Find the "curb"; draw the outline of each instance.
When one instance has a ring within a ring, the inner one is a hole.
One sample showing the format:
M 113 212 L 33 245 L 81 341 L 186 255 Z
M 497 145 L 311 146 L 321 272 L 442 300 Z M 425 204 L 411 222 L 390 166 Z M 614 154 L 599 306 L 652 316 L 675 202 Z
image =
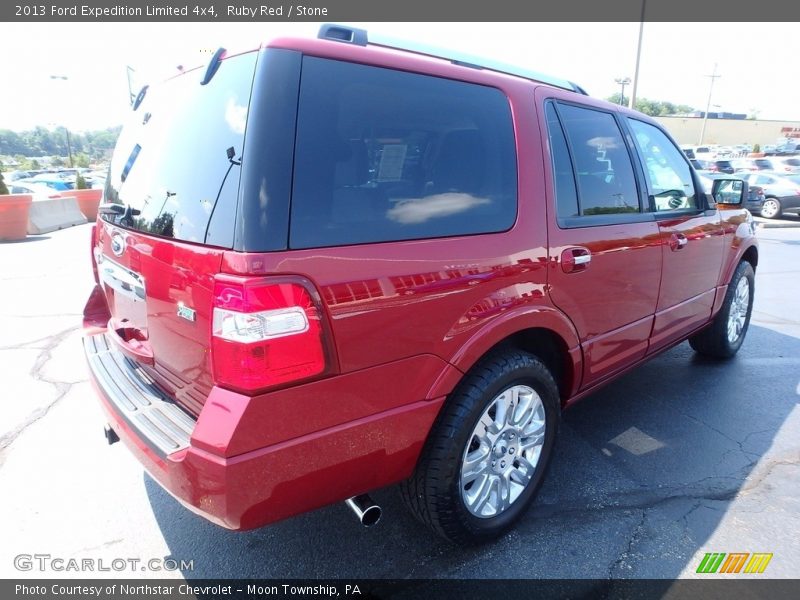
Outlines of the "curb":
M 758 227 L 763 229 L 780 228 L 800 228 L 800 220 L 796 221 L 778 220 L 770 220 L 759 217 L 754 217 Z

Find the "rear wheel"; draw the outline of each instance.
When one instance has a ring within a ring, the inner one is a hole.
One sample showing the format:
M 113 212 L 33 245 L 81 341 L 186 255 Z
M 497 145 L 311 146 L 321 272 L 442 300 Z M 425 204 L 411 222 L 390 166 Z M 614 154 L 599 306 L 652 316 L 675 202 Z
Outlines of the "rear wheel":
M 767 197 L 762 206 L 761 212 L 761 216 L 767 218 L 771 219 L 780 217 L 782 213 L 781 205 L 778 199 L 773 197 Z
M 502 534 L 520 518 L 540 487 L 554 444 L 559 414 L 559 397 L 556 383 L 545 365 L 536 356 L 517 350 L 507 350 L 489 356 L 468 374 L 448 400 L 427 441 L 414 475 L 401 486 L 403 498 L 417 518 L 446 539 L 459 543 L 486 541 Z
M 729 358 L 736 354 L 743 342 L 749 325 L 754 297 L 754 271 L 749 262 L 742 261 L 737 268 L 728 287 L 723 305 L 710 326 L 689 339 L 690 344 L 694 350 L 701 354 L 721 358 Z

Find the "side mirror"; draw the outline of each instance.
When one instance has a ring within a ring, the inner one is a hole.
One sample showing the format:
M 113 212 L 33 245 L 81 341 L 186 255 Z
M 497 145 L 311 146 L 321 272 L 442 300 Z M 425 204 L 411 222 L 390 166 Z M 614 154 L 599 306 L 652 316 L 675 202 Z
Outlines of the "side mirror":
M 729 206 L 738 206 L 742 204 L 748 193 L 748 186 L 747 182 L 740 179 L 715 179 L 712 185 L 712 196 L 717 204 Z

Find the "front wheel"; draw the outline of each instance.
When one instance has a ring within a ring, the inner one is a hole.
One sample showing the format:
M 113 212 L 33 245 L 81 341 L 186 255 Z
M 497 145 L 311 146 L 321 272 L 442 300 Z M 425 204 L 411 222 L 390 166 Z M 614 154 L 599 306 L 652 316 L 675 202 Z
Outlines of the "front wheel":
M 701 354 L 719 358 L 730 358 L 736 354 L 744 341 L 750 321 L 754 296 L 754 271 L 749 262 L 741 261 L 738 266 L 729 284 L 723 304 L 710 326 L 689 339 L 690 344 L 694 350 Z
M 549 370 L 537 357 L 519 350 L 506 350 L 486 358 L 467 375 L 448 400 L 430 434 L 414 475 L 401 486 L 403 498 L 416 517 L 440 535 L 455 543 L 487 541 L 502 534 L 520 518 L 540 487 L 554 444 L 559 416 L 559 396 L 556 384 Z

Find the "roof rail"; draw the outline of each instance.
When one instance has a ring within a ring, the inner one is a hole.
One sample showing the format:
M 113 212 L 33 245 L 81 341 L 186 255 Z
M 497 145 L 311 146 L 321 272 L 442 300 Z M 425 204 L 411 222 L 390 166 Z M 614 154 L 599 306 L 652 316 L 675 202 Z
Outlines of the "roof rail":
M 555 77 L 514 65 L 484 59 L 471 55 L 381 35 L 369 35 L 366 30 L 341 25 L 329 24 L 324 24 L 320 28 L 317 38 L 364 46 L 371 44 L 388 48 L 402 50 L 437 58 L 448 60 L 454 64 L 470 68 L 493 71 L 516 76 L 586 95 L 588 94 L 581 86 L 562 78 Z

